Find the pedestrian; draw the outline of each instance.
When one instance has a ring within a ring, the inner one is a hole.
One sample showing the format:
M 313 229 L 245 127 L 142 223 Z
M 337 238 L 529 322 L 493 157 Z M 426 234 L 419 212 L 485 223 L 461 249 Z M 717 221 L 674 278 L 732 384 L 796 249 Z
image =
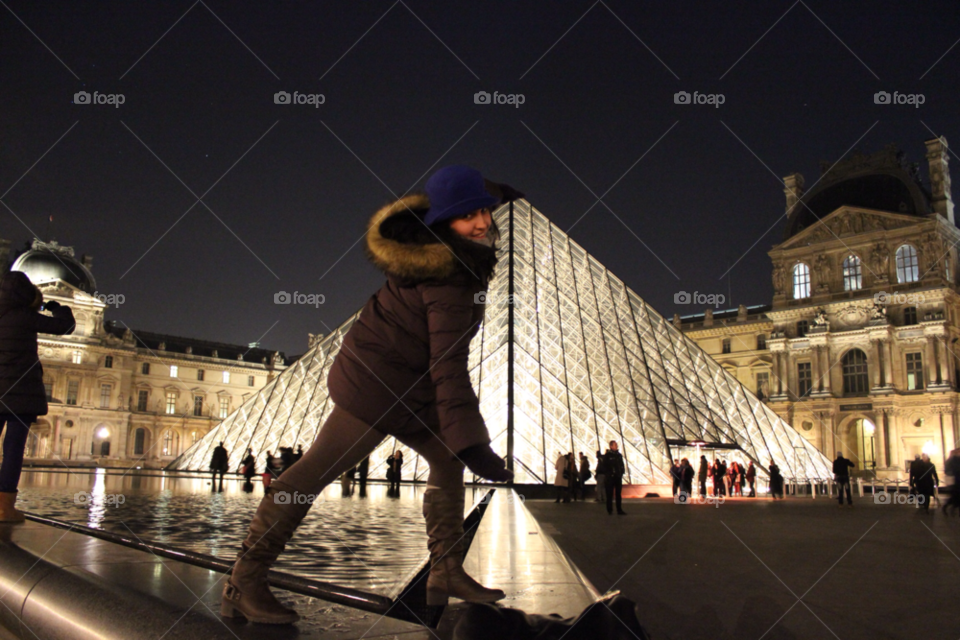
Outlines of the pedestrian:
M 853 462 L 843 456 L 842 452 L 838 452 L 837 457 L 833 464 L 833 471 L 838 488 L 838 496 L 839 506 L 842 507 L 844 500 L 844 492 L 846 492 L 848 506 L 853 507 L 849 469 L 855 466 Z
M 363 459 L 389 435 L 417 452 L 430 468 L 422 501 L 431 563 L 426 583 L 426 605 L 443 606 L 451 596 L 472 603 L 493 602 L 506 597 L 502 590 L 485 588 L 463 571 L 465 494 L 463 480 L 465 466 L 480 478 L 498 482 L 511 481 L 513 474 L 493 448 L 468 369 L 470 343 L 483 322 L 485 293 L 497 261 L 498 232 L 490 207 L 523 195 L 507 187 L 485 182 L 479 171 L 460 165 L 441 168 L 426 183 L 426 194 L 410 194 L 381 208 L 371 219 L 366 230 L 366 255 L 387 276 L 387 282 L 370 298 L 343 338 L 326 380 L 333 409 L 302 458 L 273 483 L 258 508 L 222 596 L 221 614 L 228 617 L 242 616 L 259 623 L 290 624 L 300 617 L 275 599 L 268 586 L 267 573 L 310 508 L 311 501 L 279 501 L 273 497 L 282 492 L 318 495 L 327 485 Z
M 953 482 L 951 487 L 949 500 L 943 506 L 943 511 L 945 515 L 949 515 L 951 507 L 957 510 L 959 516 L 960 514 L 960 448 L 955 448 L 950 454 L 945 464 L 945 473 L 953 478 Z
M 626 515 L 621 506 L 622 494 L 622 480 L 625 470 L 622 454 L 618 450 L 618 444 L 614 439 L 609 442 L 610 447 L 604 455 L 604 459 L 606 468 L 606 502 L 608 514 L 612 515 L 613 502 L 615 501 L 618 515 Z
M 3 440 L 3 458 L 0 467 L 0 523 L 19 523 L 25 520 L 24 514 L 15 508 L 26 443 L 31 424 L 40 416 L 49 413 L 43 378 L 43 369 L 38 357 L 37 333 L 61 335 L 73 332 L 75 324 L 71 309 L 54 301 L 44 302 L 42 293 L 22 271 L 10 271 L 0 278 L 0 397 L 3 401 L 0 411 L 0 434 L 7 427 Z M 52 317 L 41 313 L 41 309 L 52 313 Z
M 399 497 L 400 493 L 400 486 L 402 478 L 403 460 L 404 455 L 402 450 L 398 449 L 394 455 L 394 472 L 393 476 L 394 492 L 393 490 L 395 496 Z
M 676 496 L 680 488 L 682 479 L 681 477 L 682 473 L 680 467 L 680 459 L 674 459 L 669 471 L 672 482 L 672 492 L 673 496 Z
M 918 466 L 918 474 L 915 480 L 915 486 L 917 495 L 917 499 L 923 511 L 930 514 L 929 507 L 935 495 L 935 489 L 939 484 L 939 480 L 935 466 L 930 460 L 929 455 L 924 452 Z
M 558 504 L 561 500 L 565 503 L 570 503 L 570 497 L 569 493 L 570 487 L 570 477 L 568 459 L 566 454 L 560 453 L 555 464 L 555 470 L 556 472 L 554 484 L 557 489 L 557 493 L 555 501 Z
M 914 460 L 910 462 L 909 467 L 908 481 L 909 493 L 911 495 L 917 495 L 915 481 L 917 477 L 919 477 L 921 465 L 921 459 L 920 454 L 916 454 Z
M 578 500 L 578 494 L 582 500 L 582 486 L 580 482 L 580 476 L 576 458 L 573 452 L 568 452 L 567 456 L 568 462 L 568 468 L 570 481 L 571 496 L 574 502 Z
M 585 499 L 586 482 L 591 479 L 592 475 L 590 468 L 590 463 L 588 458 L 583 452 L 579 452 L 579 460 L 580 464 L 579 475 L 579 481 L 582 494 L 580 498 Z
M 247 492 L 251 492 L 253 488 L 252 479 L 254 477 L 256 464 L 252 448 L 248 448 L 246 455 L 241 462 L 241 467 L 240 471 L 244 478 L 243 490 Z
M 722 473 L 724 493 L 725 496 L 730 497 L 731 495 L 731 478 L 727 461 L 723 459 L 722 464 L 723 475 Z
M 750 461 L 747 469 L 745 474 L 745 478 L 748 484 L 750 492 L 748 497 L 752 498 L 756 498 L 756 489 L 755 487 L 756 471 L 753 461 Z
M 708 476 L 709 465 L 705 455 L 701 455 L 699 468 L 697 477 L 699 485 L 699 493 L 701 497 L 705 497 L 707 494 L 706 484 Z
M 224 475 L 229 469 L 229 456 L 222 440 L 219 444 L 213 451 L 210 464 L 210 468 L 212 472 L 212 491 L 217 491 L 217 483 L 216 481 L 218 473 L 220 478 L 219 483 L 219 491 L 223 492 L 223 479 Z
M 360 463 L 358 467 L 359 487 L 359 497 L 364 498 L 366 497 L 366 487 L 369 470 L 369 454 Z
M 770 484 L 769 490 L 774 501 L 779 495 L 780 499 L 784 499 L 784 481 L 778 466 L 771 459 L 769 468 Z
M 692 466 L 687 458 L 683 458 L 680 465 L 681 477 L 681 484 L 682 490 L 688 499 L 692 494 L 692 489 L 695 472 Z
M 394 477 L 395 473 L 394 468 L 395 454 L 391 453 L 386 460 L 386 478 L 388 482 L 388 490 L 387 494 L 391 498 L 394 494 Z
M 357 468 L 353 467 L 345 471 L 341 475 L 340 482 L 341 480 L 342 497 L 350 497 L 353 493 L 353 484 Z
M 265 470 L 262 476 L 265 492 L 270 488 L 272 481 L 278 477 L 283 470 L 279 467 L 279 461 L 273 456 L 272 452 L 268 451 L 265 456 L 266 460 L 265 465 Z
M 596 475 L 596 501 L 604 503 L 606 502 L 606 466 L 601 452 L 599 449 L 596 453 L 597 458 Z
M 292 447 L 280 447 L 281 473 L 287 469 L 293 466 L 295 456 Z

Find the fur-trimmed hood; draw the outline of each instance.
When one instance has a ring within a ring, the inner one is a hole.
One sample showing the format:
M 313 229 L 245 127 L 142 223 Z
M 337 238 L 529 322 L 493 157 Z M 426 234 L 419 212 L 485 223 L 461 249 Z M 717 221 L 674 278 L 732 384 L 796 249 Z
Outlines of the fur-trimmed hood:
M 488 280 L 497 261 L 496 249 L 463 238 L 451 230 L 447 224 L 439 224 L 429 227 L 423 221 L 430 205 L 425 194 L 411 194 L 380 208 L 370 219 L 367 228 L 365 247 L 368 258 L 382 271 L 408 281 L 432 280 L 446 280 L 462 274 L 474 279 Z M 490 230 L 499 237 L 495 224 Z

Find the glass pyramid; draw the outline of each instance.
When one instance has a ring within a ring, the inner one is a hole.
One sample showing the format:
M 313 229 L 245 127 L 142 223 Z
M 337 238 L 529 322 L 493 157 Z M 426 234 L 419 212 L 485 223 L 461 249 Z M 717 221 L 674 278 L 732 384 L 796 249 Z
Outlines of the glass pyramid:
M 696 442 L 739 450 L 763 471 L 773 459 L 787 478 L 830 478 L 830 462 L 812 445 L 618 279 L 524 199 L 493 213 L 503 238 L 497 272 L 490 284 L 483 326 L 473 340 L 469 360 L 470 373 L 495 450 L 509 460 L 518 483 L 552 483 L 557 454 L 570 451 L 592 454 L 611 440 L 617 440 L 626 462 L 625 484 L 669 483 L 669 464 L 681 447 Z M 309 446 L 334 405 L 328 398 L 326 376 L 345 335 L 360 313 L 343 323 L 170 465 L 171 469 L 206 470 L 217 441 L 224 440 L 234 470 L 247 450 L 251 446 L 261 467 L 265 451 L 276 452 L 279 446 Z M 370 477 L 384 477 L 386 457 L 402 444 L 388 437 L 371 456 Z M 413 451 L 406 450 L 403 478 L 425 479 L 428 467 Z

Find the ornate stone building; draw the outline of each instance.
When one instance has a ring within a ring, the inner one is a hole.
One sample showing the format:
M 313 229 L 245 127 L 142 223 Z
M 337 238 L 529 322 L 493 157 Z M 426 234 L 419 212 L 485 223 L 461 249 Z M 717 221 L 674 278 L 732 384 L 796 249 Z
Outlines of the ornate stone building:
M 955 223 L 945 138 L 926 140 L 929 183 L 921 182 L 917 164 L 909 164 L 893 144 L 869 156 L 858 153 L 837 163 L 821 163 L 821 176 L 809 191 L 804 191 L 804 177 L 797 173 L 785 177 L 787 227 L 783 241 L 770 250 L 774 295 L 771 306 L 733 312 L 676 317 L 673 321 L 758 395 L 830 459 L 840 450 L 857 465 L 856 472 L 864 477 L 905 478 L 908 462 L 922 452 L 928 453 L 942 475 L 944 456 L 960 442 L 958 415 L 960 300 L 957 291 L 957 248 L 960 232 Z
M 283 354 L 262 349 L 132 330 L 118 321 L 104 320 L 109 306 L 119 307 L 120 299 L 98 293 L 89 255 L 76 260 L 72 248 L 36 240 L 14 260 L 11 269 L 25 272 L 43 292 L 46 300 L 55 300 L 72 308 L 76 321 L 76 331 L 66 336 L 39 335 L 38 345 L 50 410 L 32 426 L 26 456 L 29 462 L 45 464 L 164 467 L 285 368 Z M 0 264 L 8 265 L 9 242 L 0 241 Z

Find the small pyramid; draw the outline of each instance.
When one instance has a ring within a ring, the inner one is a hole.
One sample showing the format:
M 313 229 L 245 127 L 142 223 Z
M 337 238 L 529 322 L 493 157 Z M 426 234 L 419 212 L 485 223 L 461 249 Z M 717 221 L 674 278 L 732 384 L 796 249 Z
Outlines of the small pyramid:
M 705 443 L 703 453 L 711 459 L 713 446 L 725 458 L 752 460 L 763 473 L 772 459 L 786 478 L 829 478 L 831 466 L 822 454 L 685 335 L 681 333 L 525 199 L 496 209 L 494 216 L 503 238 L 496 274 L 490 283 L 483 326 L 472 341 L 468 367 L 495 450 L 511 462 L 517 483 L 552 483 L 558 453 L 583 451 L 590 456 L 616 439 L 625 458 L 627 484 L 669 484 L 670 459 L 693 454 L 692 443 Z M 170 465 L 171 470 L 206 470 L 215 445 L 222 440 L 230 454 L 230 468 L 238 468 L 249 446 L 262 466 L 264 453 L 285 446 L 308 448 L 332 408 L 325 379 L 347 331 L 359 315 L 359 311 L 317 344 Z M 389 437 L 370 456 L 370 477 L 385 477 L 385 460 L 396 448 L 407 449 Z M 405 450 L 403 478 L 425 479 L 429 468 L 413 451 Z

